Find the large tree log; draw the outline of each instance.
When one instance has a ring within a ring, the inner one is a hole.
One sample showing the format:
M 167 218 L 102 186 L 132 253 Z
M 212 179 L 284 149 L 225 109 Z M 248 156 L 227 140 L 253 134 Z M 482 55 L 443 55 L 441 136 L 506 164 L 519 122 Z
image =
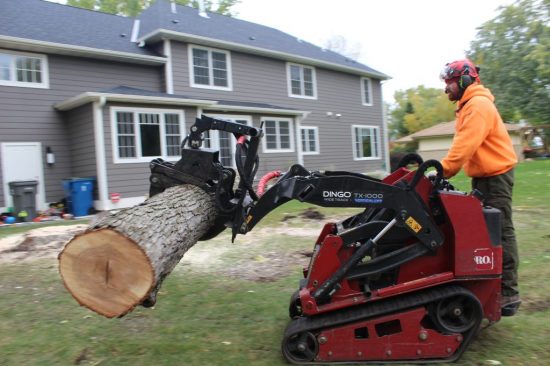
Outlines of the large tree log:
M 139 205 L 107 216 L 91 226 L 88 230 L 69 241 L 59 256 L 59 270 L 65 286 L 78 303 L 106 317 L 119 317 L 125 315 L 138 305 L 150 306 L 156 302 L 156 294 L 164 279 L 173 269 L 185 253 L 189 249 L 204 235 L 214 222 L 216 215 L 216 209 L 212 197 L 198 187 L 187 185 L 183 185 L 170 188 Z

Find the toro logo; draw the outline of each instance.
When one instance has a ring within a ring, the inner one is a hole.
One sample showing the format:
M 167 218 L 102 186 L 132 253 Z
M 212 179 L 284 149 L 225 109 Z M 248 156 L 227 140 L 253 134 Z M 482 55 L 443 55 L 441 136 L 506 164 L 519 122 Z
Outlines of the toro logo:
M 494 267 L 494 255 L 492 250 L 488 248 L 484 248 L 482 249 L 478 249 L 474 250 L 474 257 L 473 257 L 477 270 L 492 270 Z

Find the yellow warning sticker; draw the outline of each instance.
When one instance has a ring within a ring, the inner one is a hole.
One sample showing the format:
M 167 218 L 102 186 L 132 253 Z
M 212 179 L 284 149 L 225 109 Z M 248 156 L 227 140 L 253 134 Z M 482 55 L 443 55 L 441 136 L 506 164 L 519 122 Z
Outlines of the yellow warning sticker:
M 422 228 L 422 227 L 411 215 L 405 222 L 407 226 L 408 226 L 416 233 L 418 233 Z
M 253 217 L 252 215 L 248 215 L 245 220 L 246 224 L 247 224 L 251 221 Z

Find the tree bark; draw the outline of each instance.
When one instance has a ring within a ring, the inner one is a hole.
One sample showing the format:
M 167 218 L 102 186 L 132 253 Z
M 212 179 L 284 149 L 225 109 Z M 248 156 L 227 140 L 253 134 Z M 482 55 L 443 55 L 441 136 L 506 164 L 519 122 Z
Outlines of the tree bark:
M 89 227 L 87 231 L 69 241 L 59 256 L 59 270 L 65 286 L 78 303 L 106 317 L 121 317 L 134 309 L 136 305 L 152 306 L 156 301 L 156 295 L 165 277 L 170 273 L 186 252 L 206 233 L 213 223 L 217 214 L 213 198 L 197 186 L 181 185 L 170 188 L 139 205 L 108 215 Z

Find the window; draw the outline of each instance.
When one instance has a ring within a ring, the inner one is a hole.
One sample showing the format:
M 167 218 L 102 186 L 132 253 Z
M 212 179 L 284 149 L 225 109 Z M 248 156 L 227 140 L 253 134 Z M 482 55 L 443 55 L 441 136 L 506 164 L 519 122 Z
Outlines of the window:
M 208 48 L 193 46 L 189 46 L 189 56 L 190 72 L 191 86 L 194 87 L 215 89 L 222 90 L 232 90 L 231 79 L 231 73 L 230 54 L 226 51 Z
M 236 141 L 232 134 L 225 131 L 211 130 L 203 133 L 203 146 L 206 148 L 210 148 L 219 151 L 219 160 L 221 164 L 227 167 L 236 167 L 234 155 L 236 143 Z M 252 125 L 252 120 L 250 116 L 222 115 L 215 115 L 207 114 L 211 117 L 228 120 L 250 126 Z
M 361 86 L 362 104 L 365 105 L 371 106 L 373 104 L 372 101 L 372 82 L 370 78 L 361 78 Z
M 291 119 L 266 117 L 262 117 L 262 121 L 264 124 L 264 130 L 263 149 L 265 153 L 276 152 L 294 152 L 293 135 L 293 124 Z
M 318 127 L 304 127 L 300 127 L 302 153 L 305 155 L 319 154 Z
M 379 127 L 356 125 L 352 125 L 352 131 L 354 160 L 380 159 L 380 144 Z
M 315 68 L 291 63 L 287 64 L 287 72 L 288 82 L 289 96 L 312 99 L 316 99 L 316 81 Z
M 41 55 L 17 52 L 7 52 L 0 50 L 0 85 L 39 88 L 49 88 L 48 69 L 46 56 Z
M 115 163 L 130 162 L 148 162 L 154 158 L 161 157 L 170 160 L 176 160 L 181 157 L 180 146 L 184 134 L 183 115 L 182 111 L 168 110 L 140 109 L 136 110 L 129 108 L 113 108 L 111 112 L 114 159 Z

